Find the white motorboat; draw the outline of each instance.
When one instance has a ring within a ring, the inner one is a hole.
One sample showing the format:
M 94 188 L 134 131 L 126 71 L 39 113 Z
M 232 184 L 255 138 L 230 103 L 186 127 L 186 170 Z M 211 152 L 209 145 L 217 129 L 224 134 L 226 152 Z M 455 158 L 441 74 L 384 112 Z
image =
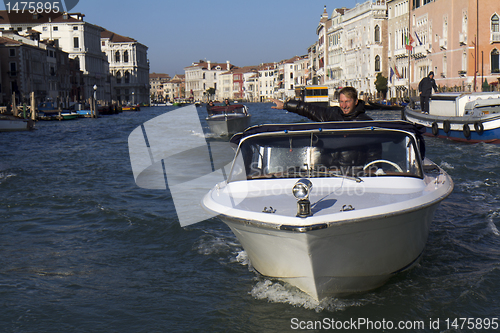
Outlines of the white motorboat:
M 13 115 L 0 115 L 0 132 L 13 131 L 25 131 L 34 129 L 34 121 L 30 119 L 24 119 L 12 116 Z
M 415 125 L 402 121 L 311 123 L 255 126 L 234 136 L 230 141 L 238 146 L 228 179 L 218 184 L 201 200 L 203 208 L 217 216 L 231 228 L 246 252 L 253 268 L 265 276 L 285 281 L 319 300 L 328 297 L 368 291 L 381 286 L 392 276 L 413 266 L 421 257 L 428 237 L 429 227 L 440 202 L 452 192 L 453 182 L 446 172 L 425 157 L 425 147 L 421 132 Z
M 407 106 L 404 111 L 402 118 L 416 124 L 424 125 L 427 129 L 427 135 L 431 135 L 456 141 L 461 141 L 475 143 L 479 142 L 494 143 L 500 143 L 500 93 L 496 92 L 474 92 L 472 93 L 440 93 L 432 95 L 429 105 L 429 114 L 422 114 L 420 108 Z
M 216 135 L 222 136 L 234 134 L 245 130 L 250 124 L 251 115 L 249 114 L 246 105 L 234 104 L 233 105 L 223 106 L 207 106 L 208 117 L 206 119 L 211 132 Z

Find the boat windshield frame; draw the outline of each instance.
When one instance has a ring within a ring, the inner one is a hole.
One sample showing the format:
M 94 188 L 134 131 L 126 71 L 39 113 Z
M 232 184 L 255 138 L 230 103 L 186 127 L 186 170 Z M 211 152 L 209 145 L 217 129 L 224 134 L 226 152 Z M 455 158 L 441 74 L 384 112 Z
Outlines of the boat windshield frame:
M 238 145 L 232 165 L 227 179 L 227 183 L 244 180 L 286 178 L 342 177 L 359 181 L 364 177 L 383 176 L 394 176 L 413 177 L 423 179 L 424 175 L 422 158 L 415 134 L 406 130 L 370 127 L 372 128 L 336 129 L 320 129 L 289 131 L 266 132 L 253 134 L 242 138 Z M 353 155 L 356 159 L 346 163 Z

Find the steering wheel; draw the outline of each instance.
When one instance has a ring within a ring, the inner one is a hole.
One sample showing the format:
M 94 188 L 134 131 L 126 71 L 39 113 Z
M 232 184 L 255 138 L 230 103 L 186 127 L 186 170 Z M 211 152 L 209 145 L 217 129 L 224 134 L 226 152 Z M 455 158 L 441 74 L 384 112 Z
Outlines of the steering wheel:
M 400 166 L 395 163 L 391 161 L 380 159 L 379 160 L 375 160 L 368 163 L 363 167 L 363 171 L 367 170 L 366 169 L 374 164 L 379 163 L 385 163 L 390 165 L 397 169 L 399 172 L 403 172 L 403 171 Z

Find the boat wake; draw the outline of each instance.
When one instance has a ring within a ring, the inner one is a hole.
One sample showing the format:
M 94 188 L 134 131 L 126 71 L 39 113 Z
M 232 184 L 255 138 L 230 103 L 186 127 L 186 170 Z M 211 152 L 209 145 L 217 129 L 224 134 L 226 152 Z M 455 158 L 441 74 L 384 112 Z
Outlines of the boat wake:
M 207 230 L 204 235 L 200 237 L 194 245 L 193 249 L 197 251 L 200 255 L 221 255 L 224 257 L 230 253 L 238 253 L 238 250 L 241 250 L 240 244 L 235 241 L 231 239 L 226 235 L 221 234 L 215 230 Z
M 16 174 L 0 172 L 0 184 L 1 184 L 6 180 L 11 177 L 13 177 L 17 176 Z
M 307 294 L 292 286 L 278 281 L 272 281 L 268 279 L 258 281 L 250 293 L 253 297 L 259 300 L 266 300 L 272 303 L 282 303 L 289 304 L 296 307 L 302 307 L 308 310 L 313 310 L 317 312 L 327 311 L 332 312 L 342 311 L 352 307 L 357 307 L 365 305 L 361 300 L 354 300 L 334 298 L 326 298 L 321 301 L 316 300 Z
M 497 212 L 495 212 L 489 216 L 488 217 L 488 226 L 494 235 L 499 236 L 500 236 L 500 232 L 494 222 L 494 217 L 498 218 L 500 214 Z
M 443 167 L 441 168 L 446 169 L 451 170 L 455 168 L 455 167 L 447 162 L 443 161 L 442 163 L 441 161 L 440 167 Z

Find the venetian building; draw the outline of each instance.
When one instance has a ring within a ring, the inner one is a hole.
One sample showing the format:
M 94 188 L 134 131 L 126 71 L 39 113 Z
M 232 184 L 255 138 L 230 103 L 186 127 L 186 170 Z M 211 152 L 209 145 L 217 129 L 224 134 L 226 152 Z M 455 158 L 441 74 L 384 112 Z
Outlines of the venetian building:
M 500 9 L 500 0 L 479 0 L 475 1 L 459 0 L 442 0 L 438 1 L 422 0 L 413 0 L 410 25 L 415 40 L 415 54 L 417 54 L 417 48 L 423 45 L 428 50 L 425 57 L 412 57 L 412 89 L 416 89 L 420 80 L 432 70 L 435 74 L 436 84 L 446 91 L 480 91 L 485 80 L 487 85 L 497 86 L 500 78 L 499 56 L 500 52 L 500 31 L 499 27 Z
M 171 101 L 173 101 L 177 99 L 184 99 L 185 97 L 185 75 L 183 74 L 176 74 L 170 81 L 166 82 L 164 86 L 164 90 L 166 91 L 166 98 L 167 98 Z
M 307 85 L 317 85 L 318 83 L 317 69 L 318 67 L 318 54 L 317 52 L 318 42 L 317 40 L 314 44 L 308 47 L 308 59 L 309 59 L 306 71 L 307 77 Z
M 226 61 L 226 63 L 213 63 L 209 61 L 200 60 L 200 61 L 184 68 L 185 72 L 185 97 L 197 100 L 202 100 L 209 88 L 214 88 L 218 94 L 217 98 L 224 98 L 222 97 L 230 98 L 230 94 L 229 91 L 231 90 L 232 78 L 225 77 L 225 80 L 221 81 L 220 80 L 219 76 L 236 67 L 229 62 L 231 61 Z M 227 91 L 224 94 L 220 85 L 222 83 L 227 83 L 226 87 Z
M 112 98 L 122 104 L 128 104 L 149 103 L 150 96 L 149 81 L 149 63 L 147 57 L 147 52 L 148 48 L 144 45 L 129 37 L 122 36 L 104 29 L 101 33 L 101 48 L 106 55 L 109 65 L 109 71 L 114 79 Z
M 98 88 L 97 93 L 97 99 L 109 100 L 109 93 L 110 87 L 108 77 L 108 66 L 106 58 L 101 49 L 100 44 L 100 34 L 103 28 L 84 21 L 84 15 L 80 13 L 65 13 L 31 14 L 28 12 L 16 14 L 15 20 L 11 22 L 9 16 L 6 11 L 0 11 L 0 30 L 16 30 L 20 35 L 30 35 L 32 31 L 39 32 L 39 40 L 47 42 L 69 54 L 69 58 L 74 59 L 79 63 L 79 67 L 83 74 L 83 78 L 84 84 L 79 93 L 78 99 L 82 100 L 92 96 L 94 92 L 92 88 L 95 84 Z
M 263 63 L 258 66 L 258 94 L 261 103 L 267 100 L 275 97 L 275 93 L 278 89 L 278 68 L 276 63 Z
M 305 86 L 307 81 L 308 68 L 309 58 L 308 60 L 308 55 L 302 55 L 304 56 L 297 57 L 297 59 L 294 63 L 294 79 L 293 83 L 295 88 L 301 88 Z
M 150 98 L 152 102 L 160 102 L 167 101 L 171 99 L 170 92 L 167 85 L 171 78 L 168 74 L 160 73 L 149 73 Z
M 318 35 L 318 39 L 316 51 L 317 60 L 316 67 L 316 76 L 319 84 L 321 85 L 325 83 L 325 64 L 328 58 L 327 36 L 327 32 L 331 22 L 328 18 L 327 10 L 325 5 L 325 7 L 318 26 L 316 30 L 316 34 Z
M 409 0 L 389 0 L 387 3 L 388 29 L 388 51 L 387 55 L 389 69 L 388 82 L 388 91 L 387 98 L 396 98 L 400 99 L 409 96 L 409 91 L 408 70 L 410 55 L 411 54 L 406 42 L 410 35 L 409 24 Z M 430 52 L 430 47 L 427 41 L 427 37 L 420 28 L 417 35 L 421 37 L 422 44 L 413 56 L 417 55 L 419 57 L 425 58 L 426 54 Z
M 327 32 L 327 37 L 328 57 L 326 67 L 326 76 L 325 83 L 329 88 L 329 92 L 331 96 L 331 99 L 338 99 L 338 91 L 345 85 L 344 72 L 344 63 L 345 61 L 343 44 L 342 43 L 344 39 L 343 18 L 346 8 L 342 8 L 334 10 L 330 19 L 331 21 L 331 25 Z
M 343 34 L 344 38 L 343 43 L 345 61 L 344 64 L 344 71 L 345 85 L 355 87 L 358 91 L 359 97 L 364 99 L 375 96 L 377 92 L 375 86 L 376 75 L 380 73 L 387 78 L 388 72 L 387 63 L 383 64 L 387 53 L 387 38 L 382 38 L 387 35 L 386 5 L 385 1 L 368 1 L 362 4 L 358 4 L 353 8 L 345 11 L 343 19 Z

